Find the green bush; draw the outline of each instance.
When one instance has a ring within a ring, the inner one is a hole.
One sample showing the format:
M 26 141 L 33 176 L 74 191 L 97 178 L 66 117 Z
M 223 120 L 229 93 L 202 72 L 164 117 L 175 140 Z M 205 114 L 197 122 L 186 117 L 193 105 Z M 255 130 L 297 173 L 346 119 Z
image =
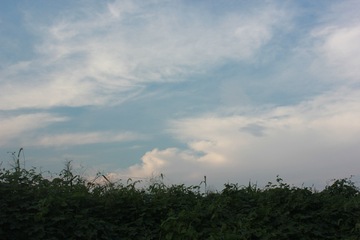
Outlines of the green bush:
M 359 190 L 350 179 L 336 180 L 319 193 L 310 188 L 291 187 L 278 178 L 276 184 L 270 183 L 262 190 L 255 185 L 241 186 L 237 184 L 225 184 L 222 192 L 200 193 L 200 186 L 173 185 L 168 187 L 160 181 L 151 184 L 147 187 L 137 188 L 135 182 L 125 185 L 117 183 L 100 184 L 88 181 L 73 173 L 69 161 L 58 175 L 58 177 L 50 180 L 45 178 L 33 168 L 31 170 L 21 169 L 19 163 L 13 170 L 1 169 L 0 174 L 0 239 L 172 239 L 360 239 L 360 201 Z

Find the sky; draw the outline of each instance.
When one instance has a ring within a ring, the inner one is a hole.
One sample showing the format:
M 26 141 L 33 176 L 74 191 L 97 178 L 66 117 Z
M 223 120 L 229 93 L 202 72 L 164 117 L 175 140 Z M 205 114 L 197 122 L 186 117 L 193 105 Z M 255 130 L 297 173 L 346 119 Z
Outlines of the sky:
M 297 186 L 314 186 L 321 189 L 332 180 L 353 177 L 353 181 L 360 181 L 360 9 L 360 1 L 311 0 L 293 1 L 264 0 L 260 1 L 230 0 L 226 1 L 192 0 L 122 0 L 118 1 L 72 0 L 14 0 L 0 2 L 0 160 L 6 168 L 11 160 L 11 153 L 23 148 L 26 169 L 33 166 L 42 171 L 60 172 L 66 161 L 71 160 L 76 169 L 86 169 L 89 176 L 99 170 L 113 180 L 130 178 L 147 180 L 162 173 L 169 184 L 199 185 L 206 175 L 209 188 L 221 190 L 226 182 L 247 185 L 250 181 L 261 187 L 276 180 L 277 174 L 287 183 Z

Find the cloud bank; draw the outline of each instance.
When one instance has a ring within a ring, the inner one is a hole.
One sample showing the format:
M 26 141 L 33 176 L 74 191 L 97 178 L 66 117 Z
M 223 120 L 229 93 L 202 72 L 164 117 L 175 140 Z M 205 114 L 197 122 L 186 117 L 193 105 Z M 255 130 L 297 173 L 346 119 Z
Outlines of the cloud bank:
M 299 186 L 304 183 L 310 186 L 314 183 L 319 187 L 323 187 L 331 176 L 335 178 L 349 177 L 359 173 L 360 165 L 358 158 L 360 151 L 358 147 L 360 143 L 360 111 L 358 107 L 360 102 L 360 92 L 343 89 L 337 93 L 329 92 L 310 101 L 305 101 L 298 105 L 255 110 L 242 115 L 236 115 L 224 117 L 215 115 L 175 120 L 171 121 L 169 131 L 178 139 L 188 143 L 189 150 L 183 150 L 172 148 L 161 150 L 156 149 L 146 153 L 142 159 L 143 164 L 138 164 L 122 172 L 117 172 L 122 176 L 134 176 L 139 177 L 150 176 L 154 173 L 163 173 L 173 179 L 190 184 L 198 184 L 205 174 L 210 182 L 217 183 L 216 188 L 221 189 L 221 185 L 228 182 L 237 182 L 245 184 L 250 180 L 257 181 L 263 186 L 279 174 L 287 181 Z

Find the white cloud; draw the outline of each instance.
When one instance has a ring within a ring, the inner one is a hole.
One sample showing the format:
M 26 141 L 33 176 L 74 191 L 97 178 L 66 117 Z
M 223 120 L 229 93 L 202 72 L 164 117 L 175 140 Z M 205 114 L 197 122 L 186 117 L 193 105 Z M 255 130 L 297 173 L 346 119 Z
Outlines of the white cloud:
M 128 168 L 127 170 L 118 169 L 115 173 L 118 177 L 117 178 L 125 179 L 126 178 L 138 178 L 142 179 L 158 175 L 163 173 L 172 178 L 184 180 L 188 177 L 191 178 L 187 180 L 198 180 L 202 174 L 199 175 L 198 170 L 202 167 L 200 162 L 197 160 L 192 151 L 181 151 L 176 148 L 167 148 L 169 149 L 161 150 L 155 149 L 151 151 L 146 153 L 142 158 L 142 164 L 137 164 Z M 183 169 L 186 168 L 186 171 Z
M 327 180 L 334 178 L 342 178 L 359 173 L 360 165 L 358 158 L 360 151 L 358 147 L 360 140 L 360 111 L 358 107 L 360 103 L 360 92 L 343 89 L 341 91 L 328 93 L 318 97 L 311 101 L 306 101 L 296 106 L 279 107 L 251 112 L 246 115 L 236 115 L 225 117 L 215 115 L 196 118 L 189 118 L 172 121 L 170 131 L 177 138 L 188 143 L 189 150 L 184 151 L 174 148 L 169 148 L 161 151 L 157 149 L 146 153 L 142 159 L 143 163 L 118 172 L 122 176 L 148 177 L 153 173 L 162 173 L 177 182 L 186 182 L 190 184 L 197 184 L 202 180 L 202 176 L 206 175 L 211 183 L 223 184 L 229 181 L 245 184 L 250 180 L 257 181 L 263 186 L 269 181 L 274 180 L 277 173 L 288 182 L 300 186 L 303 182 L 310 186 L 313 182 L 319 187 L 323 187 Z M 222 185 L 217 185 L 217 189 L 221 189 Z
M 359 29 L 360 19 L 359 14 L 360 6 L 359 1 L 347 1 L 335 2 L 328 6 L 328 9 L 322 13 L 318 15 L 319 20 L 312 29 L 309 29 L 310 35 L 307 40 L 310 44 L 310 49 L 312 60 L 312 65 L 311 72 L 318 76 L 321 79 L 327 81 L 334 81 L 344 85 L 351 83 L 358 82 L 360 79 L 360 71 L 358 67 L 360 63 L 360 47 L 358 43 L 360 40 L 360 27 Z
M 117 104 L 140 93 L 143 89 L 144 82 L 183 81 L 183 76 L 196 72 L 204 72 L 212 66 L 227 59 L 254 61 L 257 51 L 273 37 L 273 31 L 283 25 L 288 16 L 269 4 L 258 9 L 253 15 L 243 12 L 219 15 L 215 20 L 207 10 L 196 8 L 189 8 L 178 3 L 154 2 L 117 1 L 96 10 L 85 7 L 76 19 L 71 12 L 63 15 L 51 25 L 38 27 L 37 32 L 43 39 L 36 47 L 38 55 L 36 59 L 4 68 L 0 73 L 2 87 L 0 91 L 0 109 L 14 109 L 27 107 L 44 108 L 55 106 L 73 106 Z
M 57 117 L 50 114 L 42 113 L 38 113 L 36 114 L 27 114 L 16 116 L 10 116 L 8 117 L 4 116 L 0 116 L 0 146 L 10 145 L 13 140 L 17 138 L 26 136 L 29 132 L 38 129 L 43 128 L 55 122 L 59 122 L 69 120 L 65 117 Z
M 139 6 L 134 3 L 134 1 L 114 1 L 113 3 L 109 3 L 107 4 L 108 8 L 109 11 L 112 16 L 116 18 L 123 18 L 122 14 L 123 15 L 125 15 L 127 13 L 132 13 L 137 12 L 135 11 L 139 9 Z M 155 1 L 147 1 L 149 5 L 149 3 L 153 2 Z M 141 4 L 141 2 L 138 2 L 138 4 Z
M 36 132 L 36 130 L 43 129 L 48 126 L 57 122 L 69 121 L 69 118 L 65 117 L 58 117 L 51 114 L 41 113 L 35 114 L 25 114 L 17 116 L 0 116 L 0 146 L 18 145 L 23 147 L 30 146 L 48 147 L 49 146 L 68 146 L 89 144 L 98 143 L 121 142 L 126 141 L 145 140 L 149 138 L 142 134 L 127 131 L 125 132 L 112 132 L 106 131 L 73 133 L 51 134 L 45 134 L 41 132 Z
M 89 144 L 98 143 L 102 143 L 117 142 L 126 141 L 143 140 L 147 138 L 145 136 L 137 133 L 129 132 L 118 133 L 110 132 L 89 132 L 87 133 L 73 133 L 53 135 L 48 135 L 40 136 L 33 140 L 24 142 L 27 146 L 69 146 Z
M 319 58 L 315 60 L 313 67 L 313 72 L 318 72 L 318 69 L 327 69 L 324 71 L 329 71 L 337 76 L 340 81 L 344 81 L 344 78 L 353 82 L 358 82 L 360 79 L 360 72 L 359 68 L 360 60 L 360 47 L 358 43 L 360 42 L 360 27 L 354 26 L 349 27 L 345 26 L 341 27 L 333 26 L 334 27 L 329 27 L 320 30 L 316 33 L 314 33 L 314 37 L 321 40 L 321 44 L 315 45 L 314 51 L 318 54 Z

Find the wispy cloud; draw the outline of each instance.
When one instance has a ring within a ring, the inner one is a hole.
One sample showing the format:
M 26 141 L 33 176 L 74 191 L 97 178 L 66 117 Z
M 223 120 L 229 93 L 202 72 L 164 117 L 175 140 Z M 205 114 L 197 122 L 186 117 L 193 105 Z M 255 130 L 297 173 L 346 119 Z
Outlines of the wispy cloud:
M 197 72 L 204 72 L 212 66 L 227 59 L 254 61 L 257 51 L 273 37 L 273 31 L 280 28 L 288 17 L 285 12 L 270 4 L 266 4 L 251 15 L 244 12 L 240 14 L 223 14 L 212 19 L 210 12 L 204 11 L 200 14 L 199 9 L 188 7 L 179 2 L 175 3 L 161 1 L 149 2 L 116 1 L 99 9 L 86 8 L 78 11 L 82 18 L 74 18 L 75 12 L 60 16 L 52 24 L 43 26 L 36 31 L 42 39 L 42 43 L 36 46 L 37 58 L 26 62 L 21 62 L 5 68 L 0 72 L 3 86 L 0 91 L 0 109 L 35 108 L 48 108 L 54 106 L 75 106 L 117 104 L 140 93 L 147 82 L 183 81 L 185 76 Z
M 358 12 L 360 8 L 359 2 L 350 0 L 351 1 L 334 2 L 327 6 L 327 10 L 317 14 L 318 19 L 313 27 L 308 29 L 309 34 L 304 36 L 302 43 L 296 48 L 303 50 L 308 51 L 312 65 L 310 71 L 320 80 L 324 82 L 336 82 L 342 85 L 351 84 L 360 80 L 360 72 L 357 67 L 360 62 L 359 54 L 360 48 L 358 43 L 360 40 L 360 27 L 359 29 L 360 18 Z
M 31 141 L 27 141 L 24 143 L 28 146 L 69 146 L 90 144 L 99 143 L 122 142 L 127 141 L 144 140 L 148 138 L 141 134 L 130 132 L 117 133 L 111 132 L 86 132 L 84 133 L 72 133 L 66 134 L 50 135 L 40 136 L 35 139 Z
M 58 117 L 51 114 L 41 113 L 34 114 L 26 114 L 15 116 L 0 116 L 0 146 L 10 145 L 15 138 L 23 137 L 32 131 L 43 128 L 53 123 L 58 122 L 66 121 L 69 119 L 65 117 Z
M 321 44 L 317 45 L 314 51 L 318 54 L 319 58 L 314 63 L 313 70 L 314 72 L 319 71 L 316 69 L 326 69 L 337 76 L 343 81 L 345 79 L 351 83 L 360 81 L 360 71 L 358 67 L 360 63 L 360 48 L 359 44 L 360 38 L 360 28 L 357 24 L 356 26 L 331 26 L 314 33 L 315 38 L 323 40 Z
M 46 147 L 52 146 L 56 147 L 63 146 L 72 146 L 99 143 L 122 142 L 140 140 L 148 140 L 149 138 L 145 135 L 134 132 L 126 131 L 122 132 L 108 131 L 86 132 L 74 133 L 48 134 L 44 134 L 44 131 L 39 131 L 40 129 L 44 129 L 54 123 L 68 121 L 69 117 L 58 117 L 52 114 L 40 113 L 35 114 L 26 114 L 15 116 L 0 116 L 0 146 L 9 146 L 15 143 L 18 145 L 25 147 L 31 146 Z

